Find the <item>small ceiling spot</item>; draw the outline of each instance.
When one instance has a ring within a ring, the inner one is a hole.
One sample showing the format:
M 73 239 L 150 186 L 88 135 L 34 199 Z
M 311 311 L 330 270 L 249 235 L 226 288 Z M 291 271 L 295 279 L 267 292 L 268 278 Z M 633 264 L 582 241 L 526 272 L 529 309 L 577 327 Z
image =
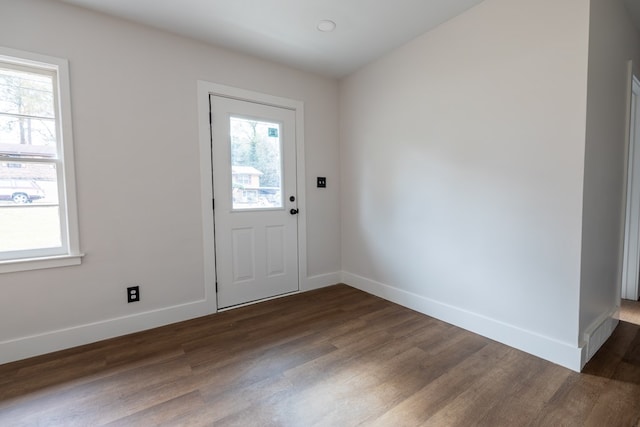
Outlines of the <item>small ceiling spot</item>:
M 320 20 L 317 26 L 317 29 L 322 32 L 330 32 L 334 31 L 336 27 L 336 23 L 334 21 L 328 20 Z

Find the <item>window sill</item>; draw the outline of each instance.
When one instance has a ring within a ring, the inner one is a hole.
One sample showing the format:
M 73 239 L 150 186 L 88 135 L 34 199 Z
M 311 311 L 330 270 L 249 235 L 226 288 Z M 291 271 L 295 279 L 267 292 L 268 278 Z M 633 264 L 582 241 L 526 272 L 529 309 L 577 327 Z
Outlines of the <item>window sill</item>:
M 24 271 L 62 267 L 82 264 L 81 261 L 84 254 L 78 254 L 76 255 L 69 255 L 31 258 L 25 259 L 0 261 L 0 273 L 6 273 Z

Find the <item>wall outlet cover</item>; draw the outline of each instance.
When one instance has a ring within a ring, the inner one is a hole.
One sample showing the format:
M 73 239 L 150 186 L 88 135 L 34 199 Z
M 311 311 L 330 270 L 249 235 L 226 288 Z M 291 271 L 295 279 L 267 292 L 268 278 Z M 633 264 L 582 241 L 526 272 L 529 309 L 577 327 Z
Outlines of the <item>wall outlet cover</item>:
M 127 303 L 136 302 L 140 300 L 140 293 L 139 286 L 130 286 L 132 287 L 127 287 Z

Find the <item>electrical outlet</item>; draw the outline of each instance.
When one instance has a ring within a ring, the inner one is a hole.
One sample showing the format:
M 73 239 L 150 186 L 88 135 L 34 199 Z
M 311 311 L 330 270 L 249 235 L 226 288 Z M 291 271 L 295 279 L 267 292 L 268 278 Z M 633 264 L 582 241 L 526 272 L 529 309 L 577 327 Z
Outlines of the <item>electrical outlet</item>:
M 325 181 L 327 181 L 326 177 L 317 177 L 317 188 L 326 188 L 327 182 Z
M 140 300 L 140 293 L 139 286 L 132 286 L 127 288 L 127 302 L 129 303 L 136 302 Z

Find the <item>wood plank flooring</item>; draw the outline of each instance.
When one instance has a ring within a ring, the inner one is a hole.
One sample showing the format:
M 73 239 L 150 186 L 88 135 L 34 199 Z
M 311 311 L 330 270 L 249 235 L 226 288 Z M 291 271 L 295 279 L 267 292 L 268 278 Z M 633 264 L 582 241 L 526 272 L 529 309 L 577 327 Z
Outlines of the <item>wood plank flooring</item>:
M 580 374 L 343 285 L 336 286 L 278 299 L 136 334 L 0 366 L 0 426 L 359 426 L 640 426 L 640 325 L 623 321 L 608 342 Z

